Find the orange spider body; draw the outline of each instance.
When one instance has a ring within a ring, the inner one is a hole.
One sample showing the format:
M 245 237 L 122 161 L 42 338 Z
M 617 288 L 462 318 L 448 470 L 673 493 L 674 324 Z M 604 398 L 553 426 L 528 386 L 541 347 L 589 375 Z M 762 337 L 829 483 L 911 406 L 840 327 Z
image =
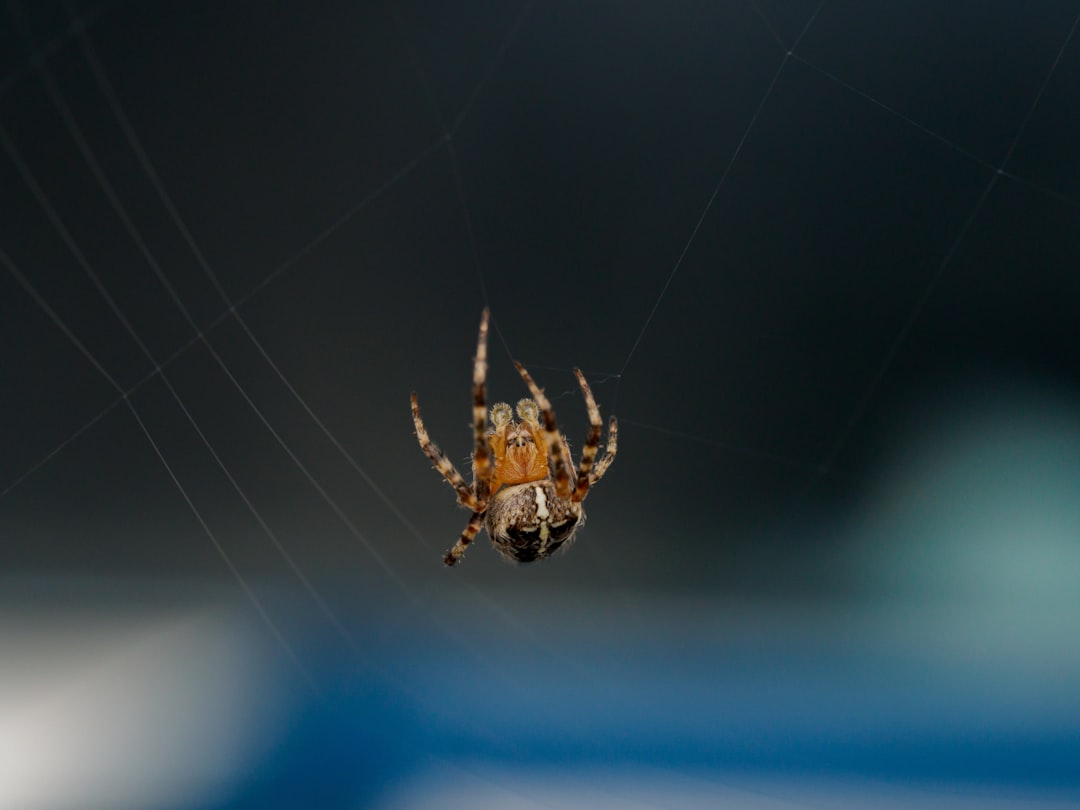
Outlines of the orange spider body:
M 590 429 L 582 450 L 579 464 L 575 464 L 564 436 L 559 432 L 550 401 L 521 364 L 514 364 L 534 398 L 520 400 L 514 410 L 505 402 L 496 403 L 488 412 L 486 405 L 487 339 L 489 312 L 483 310 L 473 368 L 473 482 L 469 484 L 429 436 L 422 420 L 416 393 L 411 395 L 411 409 L 416 435 L 422 450 L 457 494 L 459 503 L 472 512 L 465 530 L 443 559 L 448 567 L 456 564 L 483 525 L 497 551 L 508 559 L 521 563 L 543 559 L 569 544 L 586 517 L 582 504 L 591 487 L 602 478 L 616 455 L 617 421 L 610 417 L 606 453 L 597 461 L 602 429 L 601 414 L 582 372 L 573 369 L 587 406 Z

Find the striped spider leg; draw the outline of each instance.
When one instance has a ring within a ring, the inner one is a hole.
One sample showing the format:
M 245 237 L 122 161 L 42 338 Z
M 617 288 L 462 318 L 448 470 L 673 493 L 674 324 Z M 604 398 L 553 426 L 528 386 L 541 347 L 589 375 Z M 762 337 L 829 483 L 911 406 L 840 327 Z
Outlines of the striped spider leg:
M 565 438 L 559 433 L 556 418 L 550 402 L 525 368 L 519 363 L 514 364 L 539 407 L 544 438 L 550 463 L 554 470 L 556 492 L 561 497 L 580 503 L 586 498 L 590 486 L 600 480 L 614 459 L 617 451 L 617 419 L 613 416 L 609 419 L 608 440 L 605 454 L 599 463 L 595 463 L 599 448 L 603 424 L 600 412 L 589 385 L 579 368 L 573 369 L 586 403 L 590 426 L 585 443 L 582 448 L 580 465 L 575 469 Z M 576 477 L 574 489 L 569 488 L 571 476 Z
M 422 450 L 457 493 L 459 503 L 472 511 L 469 521 L 453 548 L 444 557 L 445 565 L 452 566 L 459 560 L 482 526 L 489 493 L 489 484 L 494 472 L 487 433 L 486 394 L 485 388 L 487 368 L 487 343 L 489 311 L 486 307 L 482 313 L 473 371 L 473 404 L 472 411 L 475 442 L 473 456 L 473 483 L 469 486 L 453 464 L 431 439 L 423 423 L 415 391 L 411 396 L 411 409 L 416 435 Z

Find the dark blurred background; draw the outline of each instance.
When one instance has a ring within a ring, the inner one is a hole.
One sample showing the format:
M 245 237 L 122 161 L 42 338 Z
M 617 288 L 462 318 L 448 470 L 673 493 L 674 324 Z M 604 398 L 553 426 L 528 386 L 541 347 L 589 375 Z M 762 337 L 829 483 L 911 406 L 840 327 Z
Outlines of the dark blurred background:
M 401 3 L 7 3 L 0 15 L 0 537 L 0 739 L 11 806 L 286 806 L 407 807 L 860 806 L 1071 801 L 1080 790 L 1080 365 L 1080 2 L 961 2 Z M 587 428 L 571 367 L 585 370 L 604 412 L 620 416 L 620 456 L 587 502 L 589 521 L 568 553 L 526 568 L 506 565 L 481 538 L 453 572 L 439 562 L 467 520 L 413 438 L 407 396 L 417 390 L 430 433 L 462 470 L 468 469 L 471 358 L 481 308 L 492 308 L 490 401 L 525 396 L 510 359 L 523 361 L 549 394 L 575 449 Z

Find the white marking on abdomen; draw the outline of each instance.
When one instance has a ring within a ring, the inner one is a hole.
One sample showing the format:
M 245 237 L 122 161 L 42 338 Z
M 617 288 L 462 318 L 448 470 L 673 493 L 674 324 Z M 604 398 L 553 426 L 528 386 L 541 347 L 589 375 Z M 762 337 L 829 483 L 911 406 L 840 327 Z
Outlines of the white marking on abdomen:
M 550 515 L 547 506 L 547 502 L 545 492 L 541 486 L 534 487 L 536 495 L 536 515 L 540 522 L 540 538 L 542 542 L 541 551 L 545 547 L 550 533 L 547 521 Z
M 545 492 L 541 486 L 536 486 L 534 489 L 536 493 L 536 513 L 538 518 L 545 521 L 549 516 Z

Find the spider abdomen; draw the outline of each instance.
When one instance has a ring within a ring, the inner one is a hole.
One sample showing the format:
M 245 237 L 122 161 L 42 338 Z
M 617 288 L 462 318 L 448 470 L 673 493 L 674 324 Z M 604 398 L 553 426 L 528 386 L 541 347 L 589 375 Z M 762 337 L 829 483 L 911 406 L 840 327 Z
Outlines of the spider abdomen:
M 584 512 L 580 504 L 558 496 L 553 482 L 549 478 L 537 481 L 501 488 L 492 497 L 488 505 L 485 524 L 493 545 L 504 557 L 519 562 L 530 562 L 547 557 L 571 541 L 575 531 L 584 521 Z

